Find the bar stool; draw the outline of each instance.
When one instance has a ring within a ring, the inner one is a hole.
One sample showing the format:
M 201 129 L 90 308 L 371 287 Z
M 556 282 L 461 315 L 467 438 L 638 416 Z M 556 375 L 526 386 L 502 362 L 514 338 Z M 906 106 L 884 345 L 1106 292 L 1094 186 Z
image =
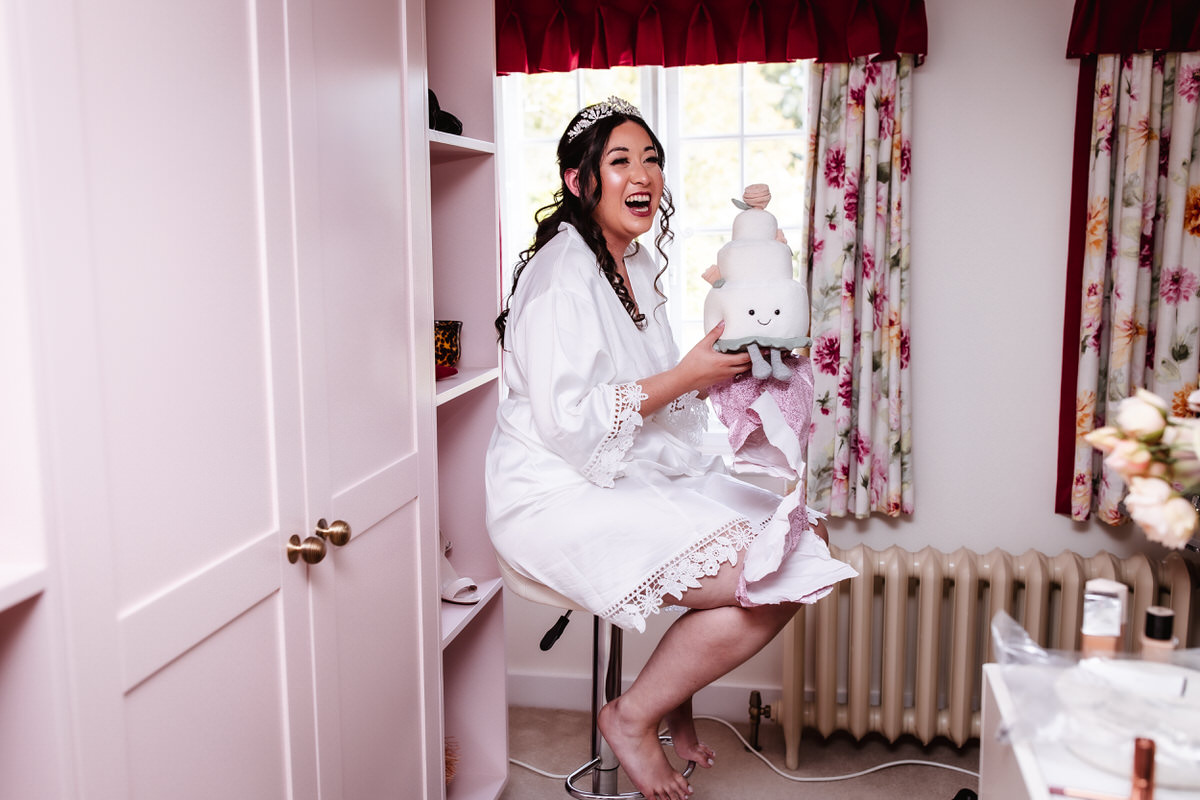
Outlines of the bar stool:
M 619 696 L 622 690 L 622 628 L 593 615 L 592 708 L 592 722 L 591 759 L 569 775 L 565 781 L 565 792 L 580 800 L 646 800 L 639 791 L 619 793 L 617 789 L 619 761 L 601 734 L 598 725 L 599 710 L 603 705 Z M 551 589 L 518 573 L 497 555 L 501 576 L 507 590 L 529 601 L 561 609 L 567 612 L 542 640 L 542 649 L 547 650 L 562 632 L 572 611 L 588 612 L 577 604 Z M 589 774 L 593 777 L 591 791 L 580 788 L 577 783 Z M 686 779 L 695 770 L 695 762 L 689 761 L 682 774 Z M 670 735 L 658 737 L 663 745 L 673 744 Z

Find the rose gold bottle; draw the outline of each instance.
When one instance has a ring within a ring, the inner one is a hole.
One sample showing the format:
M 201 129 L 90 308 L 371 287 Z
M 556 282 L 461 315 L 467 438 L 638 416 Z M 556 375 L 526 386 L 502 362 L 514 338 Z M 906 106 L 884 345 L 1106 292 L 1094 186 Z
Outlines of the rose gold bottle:
M 1153 800 L 1154 790 L 1154 777 L 1155 743 L 1152 739 L 1139 737 L 1135 739 L 1133 770 L 1132 777 L 1133 779 L 1130 800 Z

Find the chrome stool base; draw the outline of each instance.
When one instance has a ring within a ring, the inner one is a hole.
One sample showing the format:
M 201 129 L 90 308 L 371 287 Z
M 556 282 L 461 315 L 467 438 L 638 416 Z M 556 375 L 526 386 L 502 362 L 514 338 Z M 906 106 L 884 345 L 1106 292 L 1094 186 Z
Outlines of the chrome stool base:
M 581 800 L 645 800 L 644 795 L 637 791 L 617 793 L 617 773 L 618 765 L 601 769 L 602 758 L 598 756 L 565 778 L 565 790 L 572 796 Z M 588 791 L 580 788 L 574 784 L 589 774 L 593 774 L 593 791 Z M 696 766 L 695 762 L 690 761 L 681 774 L 685 778 L 690 777 Z M 672 745 L 672 738 L 668 735 L 661 735 L 658 740 L 664 745 Z

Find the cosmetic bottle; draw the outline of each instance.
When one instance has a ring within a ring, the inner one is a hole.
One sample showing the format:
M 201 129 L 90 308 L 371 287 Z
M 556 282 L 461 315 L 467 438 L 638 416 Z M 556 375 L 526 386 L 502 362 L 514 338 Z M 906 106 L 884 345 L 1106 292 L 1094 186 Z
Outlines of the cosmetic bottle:
M 1137 737 L 1135 741 L 1130 800 L 1153 800 L 1155 784 L 1154 772 L 1155 760 L 1155 742 L 1150 738 Z
M 1123 650 L 1125 611 L 1129 588 L 1120 582 L 1103 578 L 1096 578 L 1086 582 L 1081 630 L 1081 651 L 1085 657 L 1112 655 Z
M 1144 628 L 1141 638 L 1141 652 L 1143 660 L 1156 661 L 1165 661 L 1169 660 L 1170 653 L 1178 647 L 1178 638 L 1173 636 L 1174 613 L 1172 609 L 1161 606 L 1152 606 L 1147 608 L 1145 618 Z

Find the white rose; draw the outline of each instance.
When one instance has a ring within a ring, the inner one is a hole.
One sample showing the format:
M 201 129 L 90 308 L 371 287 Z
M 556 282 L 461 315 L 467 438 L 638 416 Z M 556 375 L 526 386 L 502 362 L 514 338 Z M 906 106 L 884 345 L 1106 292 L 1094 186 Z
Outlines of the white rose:
M 1190 410 L 1195 413 L 1200 413 L 1200 390 L 1196 390 L 1189 394 L 1187 401 L 1187 405 Z
M 1174 489 L 1165 481 L 1157 478 L 1135 477 L 1129 481 L 1129 492 L 1125 500 L 1126 507 L 1131 509 L 1135 506 L 1159 506 L 1163 504 L 1174 494 Z
M 1180 549 L 1195 533 L 1198 521 L 1197 512 L 1187 500 L 1175 493 L 1165 481 L 1153 478 L 1134 478 L 1130 481 L 1130 491 L 1124 503 L 1131 516 L 1148 538 L 1171 548 Z
M 1166 400 L 1151 392 L 1143 388 L 1139 387 L 1135 389 L 1134 396 L 1155 407 L 1162 411 L 1165 417 L 1170 408 Z
M 1184 421 L 1171 417 L 1163 431 L 1161 442 L 1171 448 L 1182 447 L 1190 447 L 1193 440 L 1193 431 L 1181 423 Z
M 1116 444 L 1122 440 L 1120 432 L 1116 427 L 1110 426 L 1105 426 L 1096 429 L 1084 435 L 1083 439 L 1088 443 L 1097 449 L 1105 453 L 1111 452 L 1114 448 Z
M 1153 459 L 1150 450 L 1141 442 L 1134 440 L 1119 440 L 1105 458 L 1105 464 L 1111 469 L 1126 477 L 1145 474 L 1151 465 Z
M 1152 439 L 1160 435 L 1166 425 L 1167 416 L 1165 407 L 1160 405 L 1162 400 L 1140 388 L 1135 396 L 1123 399 L 1119 404 L 1115 422 L 1121 429 L 1141 439 Z
M 1200 425 L 1198 419 L 1171 417 L 1161 439 L 1161 443 L 1168 447 L 1167 457 L 1170 462 L 1170 471 L 1174 483 L 1190 493 L 1200 486 Z

